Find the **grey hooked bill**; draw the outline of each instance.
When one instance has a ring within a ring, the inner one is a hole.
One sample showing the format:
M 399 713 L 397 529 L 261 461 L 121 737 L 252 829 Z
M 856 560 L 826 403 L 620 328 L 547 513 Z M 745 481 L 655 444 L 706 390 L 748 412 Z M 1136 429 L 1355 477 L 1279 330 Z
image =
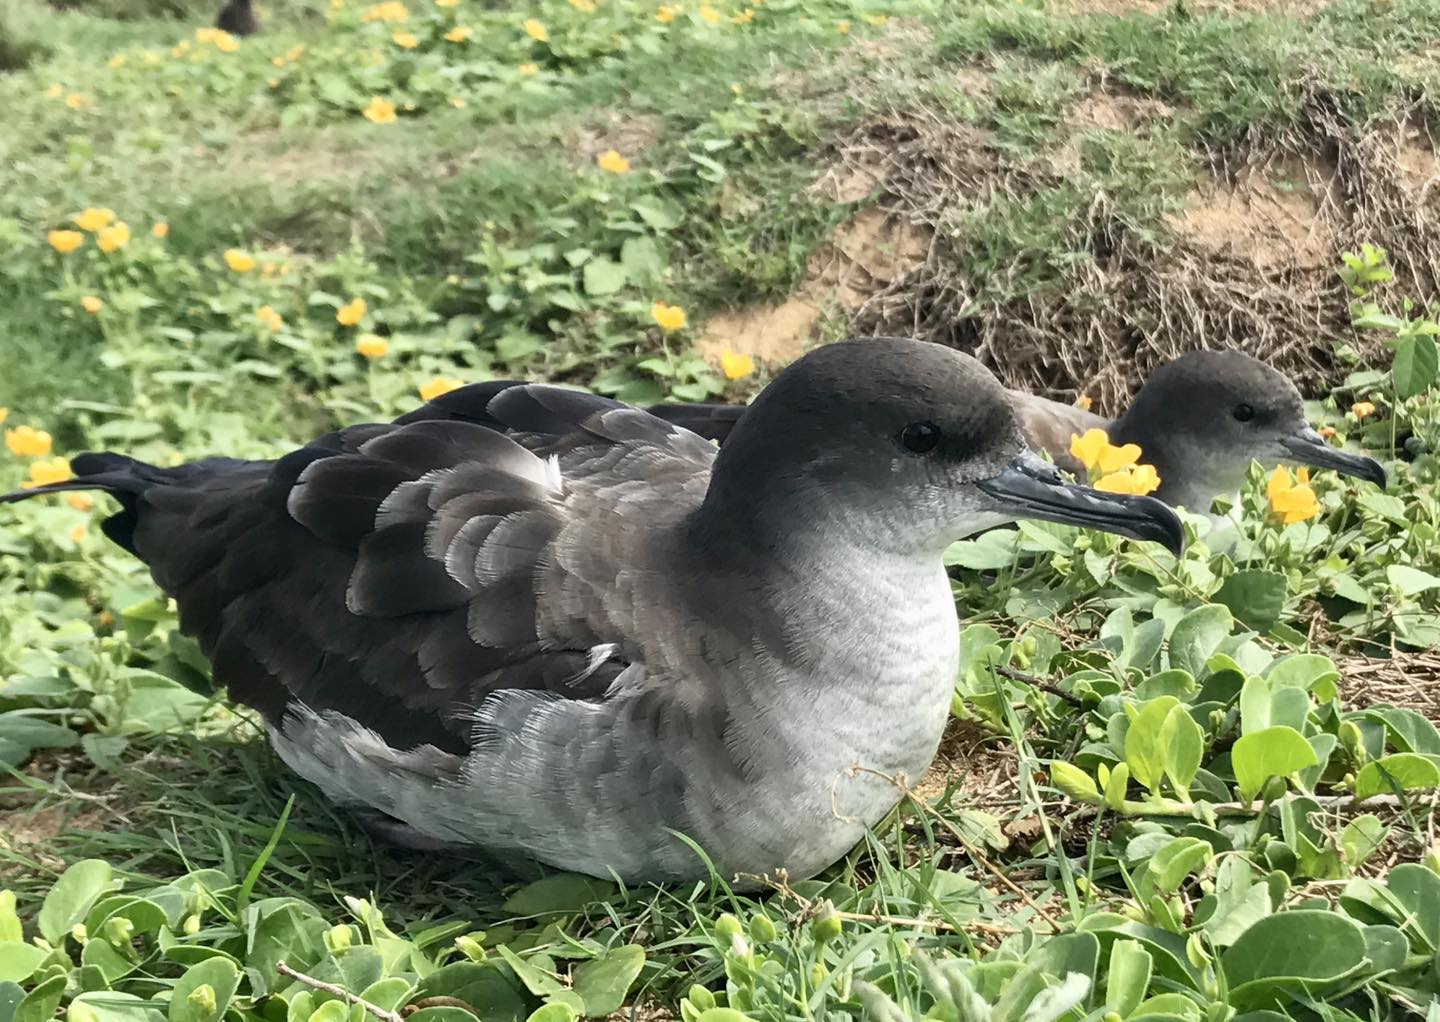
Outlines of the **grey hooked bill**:
M 1102 530 L 1137 539 L 1159 542 L 1177 556 L 1182 552 L 1184 540 L 1183 524 L 1173 510 L 1160 500 L 1146 496 L 1107 493 L 1066 481 L 1053 465 L 1028 452 L 1015 459 L 1000 473 L 978 483 L 978 487 L 997 501 L 1004 510 L 1020 516 Z
M 1379 461 L 1369 456 L 1342 450 L 1332 446 L 1313 428 L 1306 427 L 1282 438 L 1281 444 L 1290 457 L 1300 464 L 1323 469 L 1331 469 L 1344 475 L 1356 477 L 1375 483 L 1383 490 L 1387 484 L 1386 471 Z

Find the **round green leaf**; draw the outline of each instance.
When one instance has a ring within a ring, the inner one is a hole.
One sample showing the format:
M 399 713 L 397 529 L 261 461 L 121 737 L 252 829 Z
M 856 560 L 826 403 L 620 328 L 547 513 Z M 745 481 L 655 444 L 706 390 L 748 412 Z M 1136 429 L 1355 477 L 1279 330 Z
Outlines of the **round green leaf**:
M 1309 742 L 1295 729 L 1282 725 L 1267 728 L 1241 737 L 1235 744 L 1231 753 L 1232 766 L 1242 799 L 1250 802 L 1271 777 L 1283 777 L 1316 764 L 1315 751 Z
M 1342 980 L 1364 965 L 1367 949 L 1362 929 L 1347 917 L 1332 912 L 1299 910 L 1278 913 L 1259 920 L 1220 956 L 1220 964 L 1232 994 L 1232 1003 L 1239 1007 L 1263 1007 L 1285 999 L 1286 991 L 1319 993 L 1325 985 Z
M 112 888 L 112 871 L 109 863 L 96 859 L 89 859 L 72 864 L 56 882 L 44 899 L 37 921 L 41 933 L 52 945 L 60 943 L 76 923 L 82 922 L 95 902 Z
M 22 982 L 31 976 L 47 956 L 47 952 L 30 944 L 15 942 L 0 943 L 0 982 Z
M 631 986 L 643 967 L 646 957 L 644 949 L 639 945 L 632 944 L 606 950 L 594 959 L 575 968 L 572 988 L 583 998 L 585 1014 L 590 1017 L 602 1017 L 619 1010 Z
M 1398 753 L 1366 764 L 1357 775 L 1355 783 L 1355 798 L 1365 799 L 1375 795 L 1391 793 L 1397 789 L 1404 791 L 1440 787 L 1440 767 L 1429 757 L 1412 753 Z
M 190 967 L 175 984 L 170 1002 L 168 1016 L 169 1022 L 213 1022 L 223 1016 L 239 984 L 239 969 L 227 958 L 215 957 Z M 214 995 L 213 1009 L 208 1010 L 191 995 L 202 986 L 210 986 Z

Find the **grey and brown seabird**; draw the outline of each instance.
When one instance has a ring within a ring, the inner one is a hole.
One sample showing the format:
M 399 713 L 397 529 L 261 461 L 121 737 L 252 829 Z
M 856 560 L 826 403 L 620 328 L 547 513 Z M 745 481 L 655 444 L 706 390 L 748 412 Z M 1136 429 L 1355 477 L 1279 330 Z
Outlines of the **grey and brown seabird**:
M 1110 421 L 1079 408 L 1013 389 L 1007 392 L 1030 445 L 1046 452 L 1062 467 L 1082 475 L 1083 469 L 1070 453 L 1071 439 L 1095 427 L 1106 431 L 1112 443 L 1139 445 L 1144 463 L 1154 465 L 1162 482 L 1155 496 L 1171 505 L 1207 512 L 1216 497 L 1237 492 L 1252 461 L 1295 464 L 1328 469 L 1385 486 L 1386 472 L 1375 458 L 1331 447 L 1306 419 L 1301 395 L 1290 380 L 1266 363 L 1239 351 L 1205 351 L 1190 352 L 1158 368 L 1137 392 L 1122 416 Z M 650 412 L 722 443 L 743 415 L 744 406 L 713 404 L 651 406 Z
M 841 856 L 898 801 L 895 785 L 874 773 L 918 778 L 936 754 L 959 660 L 957 615 L 941 554 L 956 537 L 1023 516 L 1094 527 L 1179 548 L 1183 529 L 1171 508 L 1152 498 L 1101 493 L 1069 482 L 1028 451 L 1003 387 L 976 360 L 937 345 L 895 340 L 837 343 L 808 354 L 777 375 L 720 447 L 640 409 L 558 387 L 475 385 L 448 394 L 395 422 L 342 428 L 272 462 L 215 458 L 163 469 L 111 453 L 75 457 L 75 479 L 2 498 L 94 487 L 115 495 L 122 509 L 103 524 L 106 535 L 145 561 L 234 698 L 259 710 L 280 757 L 338 802 L 378 814 L 392 833 L 413 841 L 479 845 L 496 854 L 629 881 L 675 881 L 707 875 L 682 833 L 701 845 L 723 873 L 812 875 Z

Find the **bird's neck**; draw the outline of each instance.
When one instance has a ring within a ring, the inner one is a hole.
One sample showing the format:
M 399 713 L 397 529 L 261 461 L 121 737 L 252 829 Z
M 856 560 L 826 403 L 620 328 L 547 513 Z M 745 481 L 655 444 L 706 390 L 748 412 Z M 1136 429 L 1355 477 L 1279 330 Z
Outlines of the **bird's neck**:
M 1117 420 L 1109 432 L 1112 443 L 1119 445 L 1133 443 L 1141 448 L 1141 462 L 1154 466 L 1162 484 L 1153 495 L 1173 507 L 1183 507 L 1192 512 L 1203 514 L 1208 512 L 1216 497 L 1236 491 L 1243 482 L 1244 468 L 1237 473 L 1226 461 L 1180 437 L 1171 436 L 1149 428 L 1128 413 Z

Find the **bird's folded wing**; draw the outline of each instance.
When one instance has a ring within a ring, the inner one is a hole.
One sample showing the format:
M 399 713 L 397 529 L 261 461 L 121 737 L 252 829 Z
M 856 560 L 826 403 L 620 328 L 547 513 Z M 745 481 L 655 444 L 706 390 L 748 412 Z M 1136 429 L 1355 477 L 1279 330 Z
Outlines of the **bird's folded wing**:
M 1083 409 L 1018 390 L 1008 390 L 1007 394 L 1019 420 L 1022 431 L 1032 448 L 1048 453 L 1057 465 L 1069 471 L 1083 473 L 1083 468 L 1070 452 L 1071 438 L 1094 428 L 1106 429 L 1107 421 Z
M 292 702 L 343 713 L 399 749 L 426 743 L 460 753 L 470 745 L 470 714 L 489 694 L 505 689 L 539 689 L 576 698 L 598 698 L 641 645 L 630 633 L 639 595 L 625 575 L 645 547 L 645 531 L 686 512 L 702 500 L 714 447 L 644 412 L 601 398 L 547 386 L 477 387 L 454 392 L 394 424 L 353 426 L 320 438 L 276 462 L 226 462 L 145 492 L 134 541 L 162 587 L 176 597 L 184 629 L 197 636 L 231 694 L 276 720 Z

